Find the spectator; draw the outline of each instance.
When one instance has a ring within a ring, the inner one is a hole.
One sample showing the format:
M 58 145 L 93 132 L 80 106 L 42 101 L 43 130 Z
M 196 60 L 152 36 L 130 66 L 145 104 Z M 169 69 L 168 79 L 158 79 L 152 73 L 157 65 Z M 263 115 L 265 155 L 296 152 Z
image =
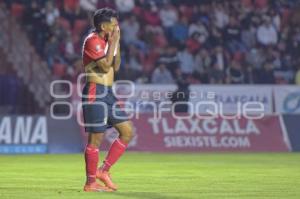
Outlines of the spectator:
M 272 45 L 273 45 L 277 44 L 278 40 L 278 34 L 275 27 L 272 24 L 270 17 L 266 16 L 265 15 L 263 24 L 258 27 L 257 32 L 257 39 L 259 43 L 265 46 Z
M 120 80 L 136 80 L 137 76 L 135 71 L 131 69 L 128 63 L 125 63 L 124 65 L 124 69 L 121 69 L 123 70 L 119 73 L 117 73 L 117 79 Z
M 138 39 L 138 35 L 140 28 L 140 26 L 136 19 L 137 18 L 133 15 L 126 18 L 123 22 L 122 21 L 120 26 L 121 28 L 122 34 L 122 38 L 126 45 L 128 45 L 137 41 Z
M 75 57 L 75 50 L 71 35 L 70 36 L 70 33 L 66 39 L 65 43 L 64 48 L 65 57 L 70 61 L 74 59 Z
M 150 83 L 149 79 L 149 75 L 147 73 L 143 72 L 136 80 L 135 83 L 140 84 L 145 84 Z
M 97 8 L 97 0 L 80 0 L 80 4 L 79 2 L 81 8 L 86 11 L 90 12 L 94 12 Z
M 199 33 L 195 33 L 186 41 L 186 45 L 188 49 L 188 50 L 191 54 L 195 54 L 200 48 L 201 47 L 201 43 L 199 41 L 200 35 Z
M 177 10 L 171 5 L 173 4 L 168 3 L 163 6 L 164 7 L 160 10 L 159 14 L 162 24 L 163 27 L 168 29 L 169 28 L 173 26 L 177 23 L 178 19 L 178 15 Z
M 246 62 L 254 69 L 258 69 L 262 68 L 262 66 L 265 61 L 265 57 L 263 49 L 259 48 L 252 48 L 246 55 Z
M 172 39 L 175 41 L 177 41 L 183 44 L 186 40 L 188 37 L 188 19 L 186 17 L 182 17 L 179 22 L 172 27 Z
M 227 47 L 230 51 L 230 52 L 234 53 L 237 51 L 244 51 L 244 47 L 242 43 L 241 42 L 241 28 L 237 21 L 236 16 L 231 16 L 229 22 L 229 23 L 224 29 L 224 39 Z
M 39 5 L 36 1 L 32 1 L 29 8 L 25 11 L 25 15 L 24 17 L 25 23 L 30 24 L 25 28 L 28 32 L 28 36 L 29 38 L 36 48 L 37 52 L 43 52 L 44 50 L 45 45 L 49 30 L 45 19 L 45 13 L 43 13 L 43 10 L 40 4 Z M 36 31 L 36 27 L 38 27 L 39 31 Z
M 277 32 L 280 32 L 281 28 L 281 20 L 280 16 L 278 12 L 274 12 L 276 11 L 273 9 L 270 10 L 271 20 L 272 20 L 271 22 L 274 26 L 275 27 Z
M 30 24 L 34 27 L 38 27 L 42 22 L 43 16 L 42 10 L 39 5 L 38 5 L 36 1 L 32 1 L 29 8 L 26 10 L 25 15 L 25 22 Z
M 174 107 L 174 111 L 179 113 L 180 112 L 188 112 L 189 108 L 189 105 L 187 103 L 189 100 L 190 94 L 189 85 L 186 83 L 180 81 L 176 83 L 178 88 L 172 95 L 172 96 L 171 100 L 173 104 L 177 102 L 179 102 L 179 104 L 175 105 Z M 180 102 L 181 102 L 183 103 L 180 104 Z
M 79 5 L 79 1 L 69 0 L 65 1 L 64 2 L 64 6 L 62 10 L 61 11 L 61 15 L 65 20 L 66 18 L 69 27 L 67 28 L 73 28 L 75 21 L 79 16 L 81 13 L 81 9 Z
M 234 60 L 233 60 L 231 64 L 228 68 L 226 72 L 227 78 L 227 83 L 232 84 L 241 84 L 245 83 L 245 79 L 243 71 L 241 65 L 238 61 Z
M 224 5 L 220 4 L 222 3 L 217 3 L 215 7 L 214 8 L 213 15 L 214 19 L 214 23 L 219 29 L 223 29 L 229 22 L 229 16 L 226 12 L 224 8 Z
M 210 47 L 215 47 L 219 45 L 223 45 L 224 44 L 223 39 L 224 41 L 223 36 L 221 30 L 217 28 L 217 27 L 213 25 L 211 28 L 211 33 L 209 39 L 209 41 L 208 42 Z
M 115 0 L 116 8 L 117 8 L 119 12 L 124 13 L 128 13 L 132 11 L 135 5 L 135 4 L 134 0 Z
M 281 53 L 279 51 L 274 49 L 274 51 L 272 48 L 271 53 L 272 53 L 271 56 L 272 63 L 274 67 L 274 69 L 279 70 L 281 70 L 283 68 L 282 59 Z
M 245 29 L 243 29 L 241 35 L 241 39 L 244 44 L 247 48 L 248 50 L 253 48 L 254 46 L 255 48 L 256 42 L 256 29 L 253 23 L 250 24 L 245 26 Z
M 260 73 L 256 74 L 256 77 L 258 77 L 257 83 L 264 84 L 275 84 L 275 80 L 273 66 L 271 62 L 265 62 L 264 66 L 263 67 L 259 72 Z
M 48 26 L 53 26 L 56 20 L 59 16 L 60 15 L 59 10 L 55 7 L 54 6 L 52 2 L 51 1 L 47 1 L 45 10 L 46 18 L 46 22 Z
M 179 67 L 179 63 L 178 50 L 176 46 L 168 46 L 165 52 L 160 56 L 158 61 L 159 63 L 163 63 L 170 72 L 172 73 L 173 77 L 177 76 L 175 74 L 176 69 Z
M 210 67 L 212 63 L 212 60 L 207 49 L 203 48 L 196 54 L 195 59 L 195 74 L 196 78 L 200 80 L 203 83 L 208 83 L 208 76 L 207 72 Z
M 161 63 L 159 63 L 158 67 L 155 69 L 152 75 L 152 79 L 151 82 L 155 84 L 169 84 L 174 83 L 174 81 L 171 74 L 166 68 L 165 64 Z
M 143 14 L 144 20 L 149 26 L 159 26 L 160 24 L 160 19 L 158 11 L 156 6 L 154 5 L 150 6 L 149 7 L 147 10 L 145 10 Z
M 52 36 L 46 44 L 45 53 L 45 54 L 47 58 L 47 62 L 49 67 L 51 68 L 54 63 L 54 59 L 57 55 L 58 57 L 59 51 L 59 43 L 56 37 L 54 36 Z
M 227 66 L 227 61 L 226 56 L 224 50 L 222 46 L 217 46 L 214 50 L 212 57 L 214 63 L 215 62 L 216 62 L 218 67 L 219 67 L 219 70 L 224 71 Z
M 141 58 L 138 50 L 134 45 L 130 45 L 129 48 L 129 53 L 127 57 L 127 61 L 130 72 L 131 73 L 133 73 L 135 77 L 133 80 L 134 80 L 141 74 L 143 69 L 141 63 Z
M 217 62 L 216 62 L 214 63 L 213 63 L 211 68 L 208 71 L 209 83 L 212 84 L 221 84 L 223 83 L 224 75 L 223 71 L 219 69 L 221 68 L 219 67 Z
M 179 63 L 180 68 L 184 76 L 191 75 L 194 71 L 194 59 L 192 55 L 185 46 L 184 50 L 178 53 Z
M 287 48 L 286 50 L 295 60 L 298 59 L 300 50 L 300 27 L 295 27 L 295 29 L 291 33 L 291 37 L 288 39 L 287 44 Z
M 189 26 L 188 35 L 191 36 L 196 33 L 200 34 L 199 35 L 198 40 L 198 42 L 201 44 L 205 43 L 207 39 L 209 36 L 208 30 L 207 29 L 203 23 L 201 22 L 203 21 L 198 20 L 195 24 L 195 22 L 193 23 Z

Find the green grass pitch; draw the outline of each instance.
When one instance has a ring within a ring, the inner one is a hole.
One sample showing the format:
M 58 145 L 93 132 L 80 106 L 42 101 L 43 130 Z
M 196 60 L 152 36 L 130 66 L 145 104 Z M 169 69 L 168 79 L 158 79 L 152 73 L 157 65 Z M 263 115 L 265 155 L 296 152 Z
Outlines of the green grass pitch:
M 229 153 L 195 153 L 191 154 L 185 153 L 162 154 L 146 153 L 137 153 L 127 152 L 115 166 L 112 170 L 113 179 L 119 186 L 119 190 L 114 193 L 86 193 L 82 191 L 85 179 L 83 158 L 81 154 L 69 155 L 16 155 L 10 156 L 0 155 L 0 199 L 35 199 L 56 198 L 61 199 L 68 198 L 73 199 L 81 198 L 88 199 L 92 198 L 119 199 L 220 199 L 228 198 L 233 199 L 255 198 L 280 199 L 300 198 L 300 153 L 285 153 L 281 154 L 271 153 L 239 153 L 235 154 Z M 101 153 L 102 160 L 105 154 Z

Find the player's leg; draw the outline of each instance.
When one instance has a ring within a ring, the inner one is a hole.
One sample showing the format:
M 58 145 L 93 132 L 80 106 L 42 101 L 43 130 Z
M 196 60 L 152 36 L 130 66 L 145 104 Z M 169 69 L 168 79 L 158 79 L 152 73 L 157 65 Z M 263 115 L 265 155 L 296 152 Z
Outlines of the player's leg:
M 112 144 L 105 159 L 104 163 L 102 166 L 102 170 L 107 171 L 111 168 L 111 166 L 115 164 L 125 151 L 127 147 L 127 146 L 132 139 L 133 138 L 133 134 L 132 125 L 130 121 L 123 121 L 125 122 L 118 123 L 112 126 L 119 132 L 119 136 Z
M 112 182 L 109 172 L 110 168 L 114 165 L 123 154 L 125 151 L 129 142 L 132 140 L 133 136 L 132 124 L 128 121 L 122 121 L 124 122 L 117 123 L 113 125 L 115 129 L 119 132 L 119 138 L 116 139 L 112 144 L 110 148 L 102 166 L 98 169 L 97 174 L 97 178 L 101 180 L 101 181 L 105 183 L 105 185 L 112 189 L 116 190 L 117 186 Z
M 84 89 L 83 94 L 85 94 L 85 98 L 83 98 L 84 105 L 82 106 L 83 110 L 83 115 L 85 127 L 85 131 L 88 132 L 88 143 L 85 150 L 84 157 L 85 155 L 86 173 L 87 179 L 84 187 L 84 191 L 92 191 L 90 192 L 99 191 L 112 191 L 109 189 L 96 183 L 96 175 L 99 158 L 99 148 L 102 142 L 104 135 L 104 133 L 107 128 L 106 122 L 107 113 L 105 112 L 105 108 L 101 103 L 103 99 L 96 98 L 95 94 L 98 94 L 99 87 L 93 83 L 88 83 Z
M 97 192 L 104 191 L 109 192 L 113 191 L 113 190 L 106 187 L 98 184 L 97 182 L 96 184 L 96 176 L 97 168 L 99 160 L 99 148 L 102 142 L 104 133 L 89 133 L 88 138 L 88 143 L 85 150 L 85 154 L 86 174 L 86 183 L 84 187 L 84 191 L 89 192 Z
M 99 159 L 99 148 L 101 143 L 103 139 L 103 133 L 89 133 L 88 136 L 88 143 L 85 150 L 85 157 L 86 171 L 86 175 L 87 179 L 86 180 L 86 184 L 88 184 L 92 183 L 96 181 L 96 171 Z
M 103 182 L 106 186 L 116 190 L 117 186 L 112 182 L 109 172 L 110 168 L 115 164 L 125 151 L 129 142 L 130 142 L 133 136 L 133 130 L 131 122 L 128 121 L 128 116 L 121 106 L 120 103 L 114 95 L 112 90 L 109 90 L 106 100 L 108 107 L 108 123 L 114 127 L 118 132 L 119 136 L 112 144 L 110 148 L 102 166 L 98 169 L 97 174 L 97 178 Z
M 127 145 L 129 144 L 133 137 L 134 136 L 133 131 L 132 122 L 130 121 L 123 121 L 125 122 L 118 123 L 112 126 L 117 129 L 115 130 L 117 130 L 119 134 L 119 138 L 121 142 Z

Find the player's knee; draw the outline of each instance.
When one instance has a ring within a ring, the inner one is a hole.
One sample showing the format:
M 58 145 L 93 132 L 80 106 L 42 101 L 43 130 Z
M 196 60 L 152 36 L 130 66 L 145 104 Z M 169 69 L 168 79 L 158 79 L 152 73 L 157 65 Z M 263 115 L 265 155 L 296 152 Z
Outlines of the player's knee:
M 128 133 L 127 135 L 128 139 L 128 143 L 129 142 L 133 139 L 134 135 L 132 128 Z
M 120 138 L 123 139 L 121 140 L 127 143 L 129 143 L 133 138 L 133 133 L 129 131 L 121 135 L 120 134 Z
M 133 126 L 132 128 L 132 123 L 130 123 L 130 126 L 128 130 L 128 136 L 130 142 L 133 138 L 134 136 Z
M 133 130 L 131 122 L 125 130 L 124 128 L 122 132 L 120 132 L 120 137 L 124 142 L 128 143 L 133 139 L 134 135 Z
M 92 133 L 90 134 L 89 135 L 88 140 L 88 144 L 93 145 L 95 147 L 99 148 L 101 144 L 102 140 L 102 134 L 98 133 Z

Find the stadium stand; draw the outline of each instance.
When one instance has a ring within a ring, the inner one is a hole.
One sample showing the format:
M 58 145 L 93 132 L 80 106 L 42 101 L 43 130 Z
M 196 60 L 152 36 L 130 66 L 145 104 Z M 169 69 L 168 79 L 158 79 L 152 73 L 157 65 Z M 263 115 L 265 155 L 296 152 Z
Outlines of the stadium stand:
M 158 83 L 169 83 L 164 81 L 158 82 L 160 78 L 156 77 L 155 69 L 162 65 L 168 69 L 172 75 L 171 83 L 178 78 L 174 71 L 179 70 L 186 78 L 189 83 L 247 84 L 257 83 L 266 84 L 295 84 L 295 77 L 299 64 L 299 59 L 296 52 L 300 51 L 300 27 L 292 25 L 296 8 L 300 1 L 282 1 L 254 0 L 228 1 L 192 1 L 168 0 L 160 1 L 156 0 L 148 1 L 136 0 L 114 1 L 100 0 L 86 1 L 76 0 L 54 1 L 30 1 L 15 0 L 6 2 L 12 15 L 19 19 L 40 56 L 46 61 L 54 77 L 74 80 L 82 69 L 78 62 L 80 58 L 82 39 L 92 28 L 89 22 L 91 14 L 95 9 L 106 6 L 117 9 L 120 13 L 120 24 L 122 31 L 123 61 L 119 78 L 128 79 L 141 83 L 151 83 L 152 78 Z M 166 76 L 169 80 L 169 74 L 164 72 Z
M 5 101 L 0 104 L 11 104 L 15 109 L 19 106 L 29 110 L 27 112 L 35 112 L 44 107 L 51 100 L 48 87 L 49 88 L 51 77 L 51 73 L 46 63 L 41 61 L 39 56 L 36 53 L 34 48 L 30 43 L 25 34 L 22 33 L 21 28 L 14 18 L 11 18 L 5 7 L 0 6 L 0 20 L 2 21 L 0 25 L 1 33 L 0 39 L 1 59 L 1 66 L 2 70 L 1 84 L 7 93 L 0 96 Z M 29 102 L 30 106 L 26 106 Z M 19 105 L 23 103 L 23 106 Z M 16 112 L 14 110 L 10 112 Z M 21 94 L 20 96 L 16 94 Z
M 1 50 L 11 63 L 19 79 L 32 93 L 39 107 L 45 107 L 52 100 L 48 93 L 51 80 L 62 79 L 69 80 L 75 83 L 78 76 L 82 71 L 81 54 L 81 47 L 85 36 L 93 30 L 91 20 L 92 13 L 98 8 L 105 7 L 110 7 L 119 11 L 120 17 L 122 56 L 121 70 L 117 75 L 117 79 L 131 80 L 137 83 L 146 84 L 150 83 L 165 84 L 183 82 L 189 84 L 300 84 L 300 59 L 298 55 L 300 51 L 299 1 L 287 0 L 270 1 L 266 0 L 238 0 L 213 1 L 203 0 L 199 1 L 185 0 L 152 0 L 148 1 L 138 0 L 92 0 L 88 1 L 80 0 L 27 0 L 3 0 L 1 15 L 2 19 L 1 30 L 2 40 Z

